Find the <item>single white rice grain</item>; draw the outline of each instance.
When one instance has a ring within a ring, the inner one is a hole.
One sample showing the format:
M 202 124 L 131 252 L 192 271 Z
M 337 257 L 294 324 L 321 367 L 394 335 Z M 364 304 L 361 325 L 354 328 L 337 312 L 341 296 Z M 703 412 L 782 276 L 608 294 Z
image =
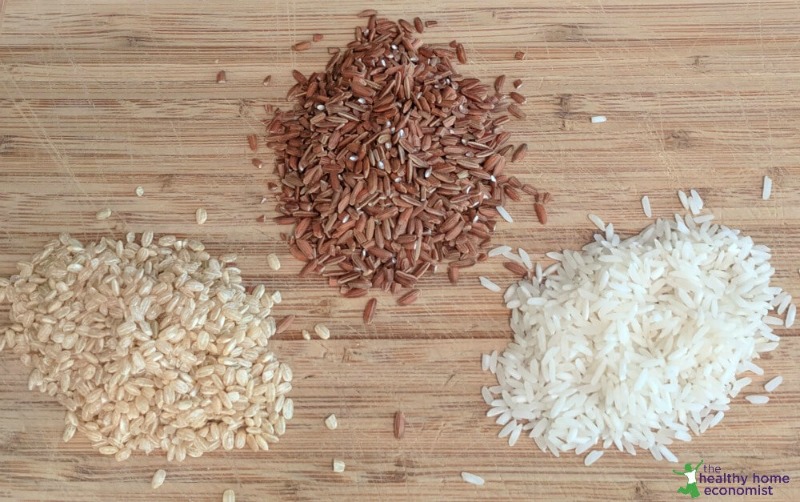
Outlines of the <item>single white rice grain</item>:
M 659 450 L 665 460 L 669 461 L 667 462 L 677 463 L 678 461 L 677 457 L 663 444 L 659 445 Z
M 277 271 L 281 268 L 281 264 L 279 259 L 277 255 L 273 253 L 272 253 L 267 256 L 268 267 L 269 266 L 273 271 Z
M 314 330 L 317 335 L 320 339 L 326 340 L 330 338 L 330 331 L 328 327 L 322 324 L 318 324 L 314 326 Z
M 513 223 L 513 220 L 511 216 L 506 210 L 503 206 L 496 206 L 496 208 L 495 208 L 500 216 L 505 220 L 510 223 Z
M 483 478 L 477 475 L 464 471 L 461 474 L 462 479 L 466 482 L 475 485 L 480 486 L 484 486 L 485 482 Z
M 718 411 L 714 416 L 714 417 L 709 423 L 709 428 L 712 428 L 720 423 L 724 417 L 725 414 L 724 411 Z
M 780 386 L 783 381 L 783 377 L 779 375 L 775 377 L 769 381 L 764 385 L 764 389 L 768 392 L 770 392 L 770 393 L 774 391 Z
M 142 186 L 138 186 L 135 190 L 135 194 L 139 197 L 142 197 L 144 194 L 144 189 Z
M 236 498 L 234 490 L 230 489 L 224 491 L 222 499 L 223 502 L 235 502 Z
M 764 176 L 763 180 L 762 193 L 762 200 L 767 200 L 771 197 L 772 185 L 773 185 L 772 180 L 769 176 Z
M 338 422 L 337 418 L 335 414 L 331 414 L 324 421 L 326 426 L 329 430 L 333 430 L 337 428 L 338 426 Z
M 796 314 L 796 304 L 791 304 L 788 308 L 785 319 L 784 324 L 784 328 L 791 328 L 795 322 Z
M 699 194 L 695 189 L 691 189 L 690 194 L 692 198 L 695 202 L 699 210 L 703 210 L 704 204 L 703 200 Z
M 518 250 L 521 259 L 526 268 L 530 269 L 529 270 L 533 268 L 533 264 L 529 255 L 524 249 L 520 248 Z
M 198 208 L 196 211 L 196 222 L 201 225 L 205 223 L 207 220 L 208 214 L 207 216 L 207 211 L 203 208 Z
M 689 202 L 686 194 L 682 190 L 678 190 L 678 196 L 682 206 L 685 210 L 689 210 Z
M 486 277 L 480 275 L 479 280 L 482 286 L 489 290 L 493 292 L 500 292 L 501 288 L 495 283 Z
M 96 213 L 96 219 L 99 220 L 105 220 L 109 218 L 111 216 L 112 212 L 110 208 L 106 208 L 102 209 Z
M 491 250 L 487 253 L 489 257 L 493 257 L 504 254 L 505 253 L 511 251 L 511 247 L 506 245 L 502 245 L 497 247 L 496 247 Z
M 764 369 L 759 366 L 755 364 L 750 361 L 744 361 L 741 365 L 743 371 L 750 371 L 754 373 L 759 376 L 764 375 Z
M 584 461 L 584 462 L 587 467 L 593 464 L 603 456 L 605 450 L 594 450 L 587 454 Z
M 310 340 L 311 338 L 310 332 L 309 331 L 304 329 L 301 333 L 304 340 Z
M 602 219 L 598 216 L 594 214 L 590 214 L 589 213 L 588 218 L 599 230 L 604 231 L 605 231 L 605 224 Z
M 649 218 L 651 218 L 652 214 L 650 202 L 648 196 L 643 196 L 641 200 L 641 202 L 644 214 Z
M 341 473 L 345 471 L 345 466 L 346 468 L 345 462 L 339 459 L 333 459 L 332 466 L 333 472 L 337 473 Z
M 165 470 L 159 468 L 154 474 L 152 479 L 151 484 L 152 489 L 156 489 L 160 487 L 164 482 L 167 474 Z
M 603 123 L 607 121 L 607 117 L 605 116 L 600 115 L 596 116 L 592 116 L 591 119 L 591 123 L 595 124 L 599 123 Z
M 764 395 L 749 395 L 744 398 L 751 403 L 754 404 L 758 405 L 765 404 L 769 401 L 769 397 Z

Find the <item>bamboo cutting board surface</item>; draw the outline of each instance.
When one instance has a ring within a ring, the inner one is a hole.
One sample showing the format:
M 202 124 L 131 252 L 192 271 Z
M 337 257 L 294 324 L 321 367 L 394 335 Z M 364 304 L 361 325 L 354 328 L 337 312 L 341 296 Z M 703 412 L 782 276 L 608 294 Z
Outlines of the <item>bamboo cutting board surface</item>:
M 263 104 L 283 105 L 292 67 L 305 73 L 324 67 L 327 46 L 343 46 L 351 39 L 357 11 L 375 5 L 355 2 L 189 1 L 0 0 L 0 274 L 7 275 L 61 230 L 85 240 L 147 229 L 202 239 L 214 252 L 236 252 L 248 285 L 263 281 L 284 294 L 275 315 L 297 314 L 295 328 L 275 338 L 274 349 L 294 369 L 296 414 L 281 442 L 265 453 L 218 452 L 169 466 L 161 455 L 135 456 L 121 465 L 100 456 L 79 433 L 68 445 L 61 442 L 63 411 L 51 398 L 27 391 L 25 369 L 8 350 L 0 354 L 0 495 L 3 500 L 91 501 L 220 500 L 223 489 L 234 488 L 239 500 L 679 500 L 683 480 L 670 472 L 677 465 L 656 462 L 645 452 L 635 457 L 610 451 L 591 469 L 573 454 L 553 459 L 524 440 L 510 449 L 486 414 L 479 388 L 494 381 L 480 370 L 480 353 L 504 347 L 511 335 L 500 296 L 480 288 L 476 276 L 485 274 L 506 287 L 513 277 L 495 260 L 464 273 L 460 287 L 451 287 L 441 272 L 423 281 L 421 300 L 409 308 L 398 308 L 391 296 L 381 293 L 375 326 L 365 327 L 359 318 L 366 299 L 344 300 L 318 279 L 296 277 L 300 267 L 278 238 L 279 228 L 255 220 L 274 216 L 271 204 L 260 204 L 271 170 L 253 168 L 245 137 L 262 131 Z M 525 248 L 538 260 L 545 251 L 582 246 L 592 235 L 586 212 L 597 213 L 627 235 L 647 224 L 638 200 L 649 194 L 655 215 L 668 216 L 680 207 L 674 191 L 696 187 L 719 218 L 774 249 L 775 283 L 800 295 L 800 168 L 800 5 L 794 1 L 635 1 L 559 2 L 509 0 L 496 8 L 483 0 L 389 2 L 376 8 L 389 17 L 436 19 L 440 26 L 425 31 L 426 43 L 464 42 L 470 61 L 463 72 L 487 79 L 503 74 L 524 80 L 527 120 L 508 127 L 531 147 L 525 161 L 510 168 L 520 179 L 555 194 L 546 228 L 536 223 L 530 200 L 509 206 L 515 224 L 500 224 L 495 241 Z M 798 331 L 787 331 L 778 350 L 764 361 L 768 376 L 783 374 L 785 382 L 768 406 L 748 406 L 740 396 L 722 424 L 696 440 L 672 448 L 683 463 L 703 460 L 730 472 L 790 475 L 792 482 L 776 488 L 771 500 L 800 500 Z M 334 333 L 330 340 L 303 341 L 298 330 L 324 321 Z M 408 416 L 407 436 L 399 442 L 392 437 L 392 416 L 398 409 Z M 305 54 L 290 52 L 289 46 L 320 32 L 326 39 Z M 462 469 L 484 476 L 487 484 L 479 489 L 460 480 Z M 770 175 L 776 184 L 770 201 L 760 201 L 762 175 Z M 154 493 L 148 483 L 158 467 L 169 471 L 165 485 Z M 269 271 L 265 256 L 276 251 L 285 266 L 278 272 Z M 331 412 L 339 417 L 339 429 L 328 432 L 322 421 Z M 208 210 L 208 223 L 196 226 L 193 212 L 201 206 Z M 108 221 L 96 222 L 94 213 L 107 206 L 115 212 Z M 334 456 L 348 463 L 343 475 L 330 471 Z M 8 305 L 0 306 L 0 329 L 7 326 Z M 590 125 L 591 115 L 607 115 L 608 123 Z M 227 84 L 214 83 L 218 70 L 227 71 Z M 258 155 L 269 165 L 273 157 L 262 148 Z M 518 49 L 527 53 L 524 61 L 513 60 Z

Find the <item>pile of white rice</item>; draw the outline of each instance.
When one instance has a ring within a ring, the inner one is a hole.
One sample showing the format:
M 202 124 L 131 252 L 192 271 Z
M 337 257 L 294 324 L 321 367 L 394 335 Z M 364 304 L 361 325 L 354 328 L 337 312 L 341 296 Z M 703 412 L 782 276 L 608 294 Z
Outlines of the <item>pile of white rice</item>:
M 635 456 L 637 447 L 649 450 L 657 460 L 678 461 L 668 447 L 674 440 L 688 441 L 721 421 L 732 399 L 752 380 L 736 375 L 743 372 L 764 373 L 752 360 L 776 348 L 779 340 L 771 328 L 785 322 L 767 313 L 771 310 L 787 311 L 792 298 L 769 282 L 775 270 L 769 265 L 770 250 L 735 230 L 713 223 L 713 214 L 698 215 L 703 205 L 694 191 L 686 205 L 694 214 L 656 221 L 637 235 L 623 240 L 597 217 L 591 219 L 605 231 L 581 250 L 547 254 L 558 261 L 553 274 L 542 274 L 538 265 L 534 280 L 523 280 L 507 289 L 505 297 L 515 338 L 503 352 L 483 355 L 483 368 L 496 374 L 497 385 L 483 388 L 483 396 L 490 408 L 487 415 L 494 418 L 511 445 L 526 433 L 542 451 L 583 453 L 598 447 L 585 458 L 587 466 L 599 458 L 612 445 Z

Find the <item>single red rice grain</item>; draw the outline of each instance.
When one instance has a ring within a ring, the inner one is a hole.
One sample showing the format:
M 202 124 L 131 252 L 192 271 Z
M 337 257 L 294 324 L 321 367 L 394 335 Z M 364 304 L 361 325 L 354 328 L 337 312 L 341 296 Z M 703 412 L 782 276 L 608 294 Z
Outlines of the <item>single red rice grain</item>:
M 525 53 L 521 51 L 517 51 L 514 56 L 515 59 L 518 60 L 523 60 L 525 57 Z
M 526 268 L 520 264 L 515 262 L 508 261 L 503 263 L 503 266 L 508 270 L 517 275 L 523 276 L 527 275 L 529 271 Z
M 373 323 L 374 318 L 376 311 L 377 303 L 377 299 L 373 298 L 367 302 L 364 311 L 363 316 L 363 320 L 365 324 L 369 325 Z
M 393 433 L 395 438 L 400 440 L 404 436 L 405 424 L 405 414 L 401 411 L 397 411 L 395 414 L 393 428 Z
M 368 18 L 377 15 L 377 11 L 373 9 L 365 9 L 358 14 L 357 17 Z
M 415 17 L 413 21 L 416 31 L 421 34 L 424 30 L 424 26 L 422 21 L 419 17 Z
M 217 74 L 216 79 L 217 84 L 221 83 L 226 83 L 226 73 L 224 70 L 220 70 Z
M 516 79 L 513 83 L 514 88 L 517 89 L 521 88 L 523 81 L 520 79 Z
M 515 150 L 512 156 L 512 162 L 522 161 L 525 157 L 529 146 L 525 143 L 523 143 Z
M 463 44 L 459 43 L 456 47 L 457 56 L 458 60 L 461 64 L 466 64 L 467 62 L 467 58 L 465 50 Z
M 497 93 L 501 93 L 502 92 L 502 88 L 504 84 L 506 79 L 506 75 L 501 75 L 496 78 L 496 79 L 494 83 L 494 88 Z
M 452 265 L 448 267 L 448 278 L 451 284 L 456 285 L 458 284 L 459 276 L 459 268 L 452 266 Z
M 305 51 L 311 48 L 311 42 L 309 41 L 304 41 L 296 43 L 292 46 L 292 50 L 299 52 Z
M 253 152 L 257 151 L 258 147 L 258 139 L 257 135 L 253 134 L 247 136 L 247 139 L 249 147 Z
M 509 93 L 509 97 L 517 103 L 520 104 L 524 104 L 527 100 L 524 96 L 516 92 L 513 91 Z
M 534 202 L 534 209 L 540 224 L 545 225 L 547 222 L 547 214 L 545 206 L 540 202 Z
M 515 104 L 513 104 L 508 107 L 508 112 L 515 117 L 519 119 L 526 119 L 526 114 Z
M 323 38 L 324 38 L 322 34 L 316 33 L 317 34 L 313 34 L 312 39 L 313 42 L 319 42 L 323 40 Z
M 398 305 L 405 306 L 409 305 L 415 302 L 418 298 L 420 294 L 420 290 L 416 289 L 413 289 L 401 297 L 397 301 Z

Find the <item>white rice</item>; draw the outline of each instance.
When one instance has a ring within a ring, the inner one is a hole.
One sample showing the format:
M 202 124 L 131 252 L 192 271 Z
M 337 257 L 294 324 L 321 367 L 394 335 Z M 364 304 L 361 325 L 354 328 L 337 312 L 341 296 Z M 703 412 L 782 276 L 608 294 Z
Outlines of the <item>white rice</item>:
M 769 381 L 764 385 L 764 389 L 768 392 L 770 392 L 770 393 L 774 391 L 780 386 L 783 381 L 783 377 L 779 375 L 775 377 Z
M 653 217 L 652 216 L 652 212 L 650 203 L 649 198 L 648 196 L 643 196 L 641 200 L 642 207 L 644 214 L 649 218 Z
M 502 245 L 497 247 L 496 247 L 491 250 L 487 253 L 489 257 L 494 257 L 511 251 L 511 247 L 506 245 Z
M 551 252 L 547 256 L 558 261 L 540 273 L 543 281 L 524 279 L 508 287 L 503 300 L 509 305 L 514 339 L 498 356 L 496 351 L 482 361 L 482 366 L 496 375 L 497 384 L 480 391 L 490 409 L 486 414 L 500 426 L 499 435 L 514 445 L 524 431 L 542 451 L 554 454 L 573 451 L 580 454 L 593 449 L 584 459 L 587 466 L 596 461 L 610 446 L 635 455 L 637 447 L 648 450 L 657 460 L 678 461 L 668 447 L 674 440 L 686 441 L 721 422 L 733 399 L 752 379 L 736 375 L 747 370 L 762 375 L 764 370 L 752 361 L 777 347 L 779 339 L 772 331 L 774 325 L 785 323 L 776 317 L 763 315 L 785 300 L 780 288 L 769 285 L 774 269 L 769 265 L 770 251 L 736 229 L 710 224 L 713 215 L 677 217 L 673 220 L 657 219 L 638 235 L 623 240 L 596 215 L 588 215 L 593 224 L 608 233 L 576 251 Z M 691 205 L 696 212 L 704 207 L 696 191 L 691 191 Z M 768 396 L 752 395 L 745 398 L 753 404 L 767 403 Z M 688 207 L 690 202 L 684 193 L 681 201 Z
M 461 474 L 462 479 L 466 482 L 475 485 L 479 486 L 483 486 L 485 482 L 483 478 L 474 474 L 464 471 Z
M 586 466 L 589 466 L 596 462 L 599 458 L 603 456 L 605 450 L 594 450 L 587 455 L 586 456 L 584 462 Z
M 764 176 L 763 180 L 762 193 L 762 200 L 767 200 L 770 198 L 772 189 L 772 179 L 768 176 Z
M 500 292 L 501 288 L 495 283 L 486 277 L 480 275 L 479 279 L 482 286 L 489 290 L 493 292 Z
M 796 314 L 796 306 L 792 303 L 788 308 L 785 319 L 784 324 L 784 328 L 791 328 L 795 322 Z
M 693 215 L 699 215 L 701 210 L 703 209 L 703 202 L 697 191 L 691 188 L 690 193 L 690 197 L 689 203 L 690 209 Z
M 530 269 L 529 270 L 533 268 L 533 264 L 529 255 L 524 249 L 520 248 L 518 250 L 520 258 L 521 258 L 522 262 L 526 268 Z
M 510 223 L 513 223 L 513 220 L 511 216 L 506 210 L 506 209 L 501 206 L 496 206 L 496 208 L 495 208 L 500 216 L 505 220 Z
M 681 190 L 680 189 L 677 193 L 682 206 L 685 210 L 689 210 L 690 208 L 688 199 L 685 193 Z
M 591 119 L 591 123 L 595 124 L 599 123 L 603 123 L 607 121 L 607 117 L 605 116 L 600 115 L 596 116 L 592 116 Z
M 598 216 L 594 214 L 590 214 L 589 213 L 588 218 L 599 230 L 604 231 L 605 231 L 605 225 L 602 219 Z
M 765 404 L 769 401 L 769 397 L 764 395 L 749 395 L 744 398 L 751 403 L 759 405 L 761 404 Z

